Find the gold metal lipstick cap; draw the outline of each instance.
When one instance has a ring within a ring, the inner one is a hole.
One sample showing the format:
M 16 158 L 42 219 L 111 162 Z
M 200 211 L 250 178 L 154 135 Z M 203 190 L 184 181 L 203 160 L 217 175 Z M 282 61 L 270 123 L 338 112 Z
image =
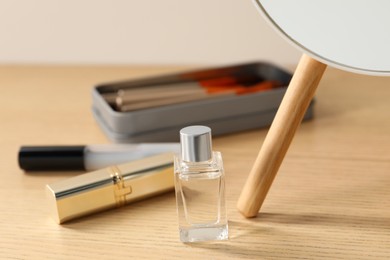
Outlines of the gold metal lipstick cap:
M 51 184 L 47 185 L 46 188 L 54 219 L 60 224 L 72 219 L 107 209 L 122 206 L 130 202 L 153 196 L 157 194 L 165 192 L 174 188 L 173 165 L 173 153 L 166 153 L 119 165 L 113 166 L 96 171 L 84 174 Z

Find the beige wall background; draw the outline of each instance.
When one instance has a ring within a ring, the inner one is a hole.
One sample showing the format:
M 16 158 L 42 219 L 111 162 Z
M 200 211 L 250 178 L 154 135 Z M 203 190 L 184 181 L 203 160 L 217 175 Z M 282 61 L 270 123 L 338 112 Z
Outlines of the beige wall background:
M 297 63 L 300 53 L 277 35 L 259 14 L 251 0 L 110 0 L 0 0 L 0 63 L 5 64 L 33 63 L 44 64 L 182 64 L 225 64 L 258 60 L 270 61 L 283 66 L 290 66 Z

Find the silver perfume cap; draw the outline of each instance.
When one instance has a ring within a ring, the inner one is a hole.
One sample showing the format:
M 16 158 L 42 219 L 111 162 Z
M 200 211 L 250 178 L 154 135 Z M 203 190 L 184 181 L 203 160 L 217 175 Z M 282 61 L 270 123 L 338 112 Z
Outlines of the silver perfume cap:
M 189 162 L 198 162 L 210 160 L 212 157 L 212 151 L 211 130 L 209 127 L 203 126 L 191 126 L 183 128 L 180 132 L 181 152 L 182 160 Z

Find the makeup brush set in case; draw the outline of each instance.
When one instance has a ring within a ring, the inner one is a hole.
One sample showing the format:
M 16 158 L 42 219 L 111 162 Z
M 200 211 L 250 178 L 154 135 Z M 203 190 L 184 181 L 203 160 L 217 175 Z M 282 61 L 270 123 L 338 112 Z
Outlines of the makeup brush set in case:
M 225 67 L 197 70 L 166 75 L 102 84 L 93 88 L 93 113 L 99 125 L 112 141 L 121 143 L 132 142 L 179 142 L 177 133 L 182 128 L 189 125 L 206 125 L 212 128 L 214 136 L 268 126 L 271 124 L 292 76 L 291 74 L 282 69 L 270 64 L 259 62 Z M 310 119 L 313 115 L 313 103 L 306 112 L 305 119 Z

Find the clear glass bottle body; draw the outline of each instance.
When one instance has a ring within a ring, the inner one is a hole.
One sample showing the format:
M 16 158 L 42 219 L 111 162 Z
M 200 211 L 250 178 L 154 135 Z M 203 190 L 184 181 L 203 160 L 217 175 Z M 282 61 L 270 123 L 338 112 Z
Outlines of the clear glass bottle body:
M 175 185 L 180 237 L 182 242 L 190 242 L 214 240 L 224 240 L 228 239 L 228 226 L 225 201 L 225 182 L 222 158 L 220 152 L 213 152 L 213 156 L 209 161 L 199 162 L 188 162 L 184 161 L 179 157 L 175 157 L 174 163 L 175 165 Z

